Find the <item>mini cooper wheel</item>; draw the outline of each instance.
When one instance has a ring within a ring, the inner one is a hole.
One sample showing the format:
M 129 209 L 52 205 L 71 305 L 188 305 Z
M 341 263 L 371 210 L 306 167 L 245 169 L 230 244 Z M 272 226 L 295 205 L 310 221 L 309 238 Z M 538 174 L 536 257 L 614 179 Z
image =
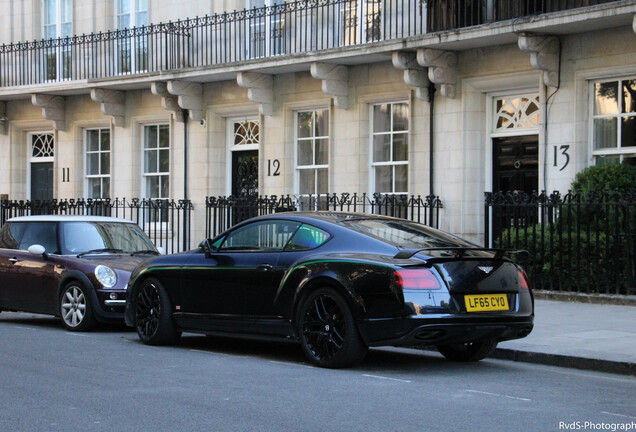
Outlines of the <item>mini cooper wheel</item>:
M 87 331 L 95 327 L 96 321 L 93 310 L 93 306 L 85 289 L 80 283 L 74 281 L 69 283 L 65 286 L 61 295 L 59 304 L 61 321 L 68 330 L 75 331 Z
M 318 366 L 332 368 L 350 367 L 359 363 L 365 355 L 368 349 L 359 335 L 350 309 L 344 298 L 334 290 L 329 288 L 323 288 L 310 293 L 300 304 L 297 317 L 298 331 L 303 351 L 309 360 Z
M 149 345 L 163 345 L 172 343 L 176 341 L 180 335 L 175 328 L 171 313 L 171 304 L 165 289 L 158 280 L 151 278 L 143 282 L 136 296 L 135 315 L 135 319 L 137 332 L 142 342 Z
M 464 362 L 473 362 L 481 360 L 493 353 L 497 346 L 497 341 L 492 341 L 473 342 L 461 344 L 441 345 L 437 346 L 438 351 L 445 357 L 450 360 Z

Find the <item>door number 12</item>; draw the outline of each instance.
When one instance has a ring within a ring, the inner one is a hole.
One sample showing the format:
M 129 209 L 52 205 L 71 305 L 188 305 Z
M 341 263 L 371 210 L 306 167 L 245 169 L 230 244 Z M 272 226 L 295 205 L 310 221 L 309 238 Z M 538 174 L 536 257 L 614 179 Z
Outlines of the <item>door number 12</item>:
M 280 167 L 281 165 L 280 160 L 276 159 L 272 160 L 268 160 L 268 176 L 280 176 Z M 273 167 L 273 172 L 272 170 Z

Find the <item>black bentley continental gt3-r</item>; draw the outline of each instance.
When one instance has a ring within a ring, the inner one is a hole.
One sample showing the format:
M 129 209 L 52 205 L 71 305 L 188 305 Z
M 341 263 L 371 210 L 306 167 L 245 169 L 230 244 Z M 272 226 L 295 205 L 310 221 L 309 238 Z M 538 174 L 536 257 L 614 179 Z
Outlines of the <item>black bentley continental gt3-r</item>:
M 180 254 L 155 257 L 137 267 L 130 276 L 125 316 L 126 324 L 135 327 L 143 343 L 154 345 L 173 343 L 183 332 L 268 337 L 298 341 L 309 361 L 324 367 L 350 367 L 361 361 L 370 346 L 435 346 L 448 359 L 459 361 L 478 361 L 492 353 L 498 342 L 527 336 L 533 328 L 534 302 L 525 272 L 502 251 L 478 247 L 450 234 L 416 223 L 394 218 L 352 213 L 310 212 L 304 213 L 283 213 L 254 218 L 240 224 L 212 239 L 204 240 L 198 249 Z

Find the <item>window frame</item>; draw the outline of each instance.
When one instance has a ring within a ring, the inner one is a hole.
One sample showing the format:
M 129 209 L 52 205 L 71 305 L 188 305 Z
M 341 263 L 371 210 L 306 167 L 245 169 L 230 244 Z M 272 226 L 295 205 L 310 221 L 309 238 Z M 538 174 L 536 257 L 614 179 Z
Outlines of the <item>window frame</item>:
M 150 200 L 163 200 L 170 199 L 172 186 L 171 182 L 172 178 L 172 151 L 171 128 L 169 123 L 157 122 L 159 123 L 149 123 L 140 125 L 142 129 L 141 140 L 141 165 L 140 163 L 142 181 L 141 182 L 141 196 Z M 168 196 L 161 196 L 161 187 L 162 183 L 160 178 L 159 189 L 159 197 L 151 197 L 148 192 L 147 181 L 150 177 L 161 177 L 166 176 L 168 180 Z M 157 172 L 146 172 L 146 158 L 145 160 L 146 151 L 151 151 L 153 150 L 157 151 Z M 156 147 L 146 148 L 146 141 L 147 131 L 149 127 L 157 127 Z M 160 160 L 159 155 L 160 149 L 168 149 L 168 172 L 160 171 Z M 160 137 L 159 131 L 161 127 L 166 127 L 168 136 L 168 147 L 159 147 Z
M 371 196 L 374 193 L 379 193 L 391 195 L 408 195 L 410 186 L 409 165 L 409 161 L 411 158 L 411 129 L 412 125 L 411 112 L 411 103 L 407 100 L 393 100 L 389 101 L 377 102 L 369 104 L 369 192 Z M 397 133 L 406 135 L 407 142 L 406 159 L 402 161 L 393 161 L 393 139 L 391 139 L 390 155 L 391 161 L 374 162 L 374 137 L 382 135 L 389 135 L 392 137 Z M 391 121 L 390 130 L 378 133 L 374 131 L 374 108 L 381 105 L 387 105 L 391 106 Z M 391 191 L 380 191 L 376 190 L 376 168 L 389 166 L 393 168 Z M 407 129 L 398 131 L 393 130 L 393 106 L 399 104 L 404 104 L 408 111 L 406 116 L 407 120 Z M 406 191 L 396 191 L 396 181 L 395 166 L 405 166 L 407 172 L 406 187 Z
M 73 0 L 41 0 L 41 25 L 42 39 L 60 39 L 73 36 L 73 14 L 74 4 Z M 47 81 L 53 81 L 66 80 L 71 78 L 72 59 L 70 55 L 71 50 L 70 46 L 51 47 L 42 53 L 43 70 Z M 49 22 L 48 18 L 50 7 L 54 1 L 55 15 L 54 22 Z M 49 58 L 53 58 L 55 63 L 54 70 L 51 70 L 49 63 Z M 55 28 L 55 36 L 49 36 L 48 31 L 51 27 Z M 68 20 L 64 20 L 66 10 L 69 17 Z M 67 25 L 69 25 L 68 31 L 64 31 Z
M 303 109 L 294 111 L 294 193 L 302 197 L 315 196 L 319 196 L 318 175 L 318 170 L 326 170 L 327 179 L 326 190 L 327 194 L 329 191 L 330 179 L 329 166 L 330 168 L 331 146 L 331 113 L 329 108 L 316 108 L 312 109 Z M 302 170 L 314 170 L 314 193 L 308 194 L 300 192 L 300 173 Z M 299 138 L 299 115 L 302 113 L 311 113 L 312 117 L 312 135 L 309 137 Z M 300 153 L 299 148 L 299 142 L 304 142 L 311 141 L 312 145 L 312 164 L 304 165 L 300 165 L 298 159 Z M 327 164 L 316 164 L 316 140 L 327 140 Z M 318 111 L 326 112 L 327 116 L 326 122 L 327 130 L 327 135 L 316 135 L 316 115 Z
M 148 21 L 149 11 L 149 5 L 147 0 L 146 2 L 146 8 L 137 10 L 136 5 L 138 0 L 127 0 L 130 8 L 128 13 L 121 13 L 120 0 L 115 1 L 115 12 L 114 16 L 115 22 L 115 28 L 118 29 L 138 27 L 147 25 Z M 119 28 L 120 17 L 124 16 L 126 15 L 130 15 L 130 23 L 129 27 Z M 145 12 L 146 15 L 145 22 L 141 24 L 137 22 L 137 15 L 142 12 Z
M 622 130 L 621 123 L 624 118 L 636 118 L 636 112 L 623 112 L 623 99 L 621 95 L 624 81 L 636 81 L 636 76 L 622 76 L 617 77 L 593 79 L 589 81 L 589 108 L 588 125 L 589 147 L 591 154 L 592 163 L 596 165 L 607 157 L 612 158 L 618 157 L 619 163 L 622 163 L 626 157 L 633 158 L 636 162 L 636 146 L 622 146 Z M 603 83 L 616 83 L 619 93 L 616 97 L 617 103 L 617 113 L 613 114 L 595 114 L 596 98 L 596 85 Z M 616 146 L 596 149 L 595 134 L 595 119 L 616 119 Z
M 383 36 L 382 13 L 383 2 L 379 0 L 347 0 L 339 5 L 339 11 L 338 15 L 340 39 L 339 46 L 350 46 L 374 42 L 382 40 Z M 374 27 L 368 25 L 369 17 L 379 17 L 380 21 L 377 35 L 374 31 Z M 347 22 L 351 20 L 356 20 L 352 26 Z
M 128 39 L 118 39 L 115 45 L 115 65 L 118 73 L 124 75 L 142 73 L 148 70 L 149 57 L 147 35 L 136 36 L 130 35 Z M 114 7 L 114 25 L 115 29 L 120 30 L 130 29 L 149 25 L 149 2 L 145 0 L 145 9 L 136 10 L 137 0 L 125 0 L 129 7 L 129 13 L 122 13 L 120 3 L 123 0 L 116 0 Z M 129 16 L 129 25 L 126 27 L 120 26 L 121 18 L 125 16 Z M 126 64 L 121 60 L 127 56 L 119 53 L 128 51 L 129 63 Z M 139 13 L 145 13 L 145 20 L 143 23 L 138 18 Z M 143 50 L 141 54 L 137 51 L 141 48 Z
M 249 25 L 246 29 L 248 33 L 246 36 L 246 57 L 250 59 L 263 58 L 285 54 L 286 49 L 285 38 L 286 31 L 285 26 L 285 14 L 280 14 L 268 15 L 267 11 L 278 6 L 285 6 L 285 0 L 263 0 L 259 1 L 251 0 L 246 1 L 246 9 L 251 10 L 264 8 L 266 13 L 261 16 L 256 16 L 252 18 Z M 263 35 L 263 39 L 253 40 L 254 35 L 258 36 Z M 262 17 L 262 21 L 258 20 Z
M 112 190 L 112 169 L 113 165 L 112 150 L 112 130 L 108 127 L 92 127 L 84 129 L 84 196 L 88 198 L 99 199 L 105 199 L 110 198 Z M 88 174 L 88 154 L 98 154 L 99 168 L 100 174 Z M 98 131 L 98 151 L 89 151 L 89 146 L 88 137 L 90 131 Z M 90 180 L 100 178 L 100 198 L 89 197 L 91 191 Z M 109 159 L 108 174 L 102 174 L 101 157 L 103 153 L 109 153 Z M 108 151 L 102 151 L 102 131 L 108 131 L 109 139 L 109 147 Z M 105 196 L 103 180 L 108 177 L 109 185 L 109 193 Z

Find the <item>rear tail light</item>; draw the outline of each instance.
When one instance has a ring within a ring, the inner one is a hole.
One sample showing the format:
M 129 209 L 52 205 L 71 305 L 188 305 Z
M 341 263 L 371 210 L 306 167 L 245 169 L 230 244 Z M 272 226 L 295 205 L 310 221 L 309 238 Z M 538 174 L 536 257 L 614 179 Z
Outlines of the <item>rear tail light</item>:
M 443 288 L 440 281 L 430 269 L 417 268 L 419 269 L 402 269 L 395 271 L 396 283 L 403 289 L 414 289 L 435 290 Z
M 525 289 L 529 289 L 529 284 L 528 280 L 527 275 L 524 270 L 519 270 L 518 273 L 519 274 L 520 288 Z

